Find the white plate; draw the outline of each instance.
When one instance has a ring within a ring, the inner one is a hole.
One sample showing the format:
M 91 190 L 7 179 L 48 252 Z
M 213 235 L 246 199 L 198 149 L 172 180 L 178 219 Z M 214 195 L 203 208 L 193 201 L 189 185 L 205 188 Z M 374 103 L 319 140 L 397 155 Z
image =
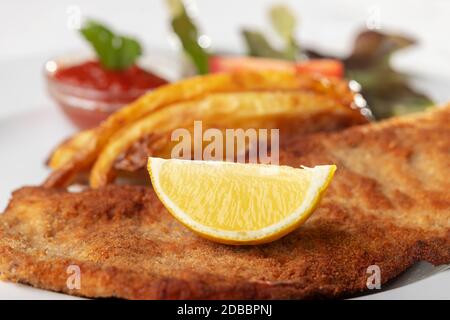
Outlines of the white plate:
M 22 70 L 17 78 L 8 78 L 4 72 L 0 76 L 0 87 L 2 91 L 3 104 L 18 106 L 18 110 L 11 108 L 5 112 L 0 110 L 0 144 L 1 148 L 0 167 L 0 212 L 4 209 L 10 196 L 11 191 L 24 185 L 35 185 L 41 183 L 48 174 L 48 170 L 45 166 L 44 162 L 50 151 L 60 140 L 76 130 L 69 122 L 45 96 L 42 80 L 39 74 L 44 59 L 37 57 L 32 59 L 11 61 L 6 63 L 0 63 L 0 70 Z M 450 293 L 448 289 L 450 282 L 450 271 L 440 272 L 444 267 L 434 268 L 427 264 L 419 264 L 382 289 L 387 291 L 363 296 L 357 299 L 450 299 Z M 76 299 L 70 296 L 37 289 L 22 285 L 0 282 L 0 299 Z M 167 77 L 174 78 L 173 60 L 168 54 L 154 59 L 158 64 L 158 70 Z M 450 100 L 449 92 L 445 88 L 445 80 L 441 86 L 436 85 L 430 88 L 433 95 L 441 101 Z M 26 94 L 17 88 L 28 88 Z

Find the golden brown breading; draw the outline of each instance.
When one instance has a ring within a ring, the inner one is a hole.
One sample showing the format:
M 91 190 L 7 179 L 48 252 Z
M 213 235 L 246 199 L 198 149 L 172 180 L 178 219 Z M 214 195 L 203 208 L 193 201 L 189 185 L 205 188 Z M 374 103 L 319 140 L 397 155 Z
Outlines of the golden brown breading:
M 335 298 L 366 291 L 367 267 L 376 264 L 381 268 L 381 279 L 384 284 L 420 259 L 437 264 L 450 263 L 450 107 L 440 110 L 402 119 L 395 119 L 376 124 L 350 128 L 338 133 L 325 133 L 285 141 L 280 163 L 296 166 L 336 163 L 338 167 L 335 178 L 316 212 L 302 227 L 280 240 L 266 245 L 240 247 L 217 244 L 200 238 L 173 219 L 160 203 L 150 187 L 114 186 L 77 193 L 28 186 L 16 191 L 5 213 L 0 219 L 0 272 L 5 279 L 29 284 L 37 287 L 91 297 L 147 298 L 153 299 L 228 298 L 262 299 L 271 298 Z M 74 263 L 81 268 L 81 290 L 68 290 L 66 268 Z

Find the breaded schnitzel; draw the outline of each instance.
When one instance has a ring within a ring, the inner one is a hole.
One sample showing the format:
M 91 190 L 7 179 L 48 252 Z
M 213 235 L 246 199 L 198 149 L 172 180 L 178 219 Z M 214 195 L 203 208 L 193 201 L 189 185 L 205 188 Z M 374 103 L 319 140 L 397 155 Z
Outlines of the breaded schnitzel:
M 385 283 L 421 259 L 436 264 L 450 263 L 450 107 L 414 116 L 395 119 L 369 125 L 355 127 L 336 133 L 323 133 L 284 141 L 279 162 L 293 166 L 336 163 L 338 168 L 334 180 L 315 213 L 302 227 L 280 240 L 265 245 L 238 247 L 218 244 L 200 238 L 173 219 L 158 200 L 151 188 L 132 186 L 113 186 L 76 193 L 38 187 L 26 187 L 16 191 L 4 215 L 0 217 L 0 271 L 4 279 L 25 283 L 42 288 L 90 297 L 107 297 L 165 299 L 198 299 L 335 298 L 366 291 L 367 267 L 377 264 L 381 271 L 381 282 Z M 71 290 L 66 286 L 68 265 L 78 265 L 81 271 L 81 288 Z

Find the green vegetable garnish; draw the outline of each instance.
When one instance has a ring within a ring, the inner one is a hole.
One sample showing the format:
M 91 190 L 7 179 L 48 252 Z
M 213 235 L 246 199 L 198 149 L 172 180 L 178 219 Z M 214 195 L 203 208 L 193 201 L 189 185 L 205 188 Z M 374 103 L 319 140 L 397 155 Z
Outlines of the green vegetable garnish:
M 297 43 L 295 38 L 296 18 L 286 6 L 278 5 L 271 8 L 269 13 L 271 19 L 272 25 L 275 30 L 282 39 L 285 45 L 284 50 L 284 55 L 290 60 L 296 60 L 299 51 L 299 47 Z
M 247 47 L 248 54 L 251 56 L 260 57 L 272 58 L 277 59 L 286 59 L 287 57 L 281 52 L 273 48 L 263 34 L 259 32 L 255 31 L 247 30 L 243 30 L 242 34 L 245 40 Z
M 365 30 L 358 35 L 355 40 L 352 52 L 348 57 L 341 59 L 345 66 L 345 78 L 355 80 L 362 86 L 362 94 L 366 100 L 376 120 L 405 114 L 420 111 L 433 105 L 433 101 L 424 94 L 411 86 L 409 82 L 409 75 L 400 72 L 392 68 L 390 62 L 392 55 L 399 50 L 409 47 L 415 44 L 414 40 L 405 36 Z M 306 55 L 315 58 L 331 58 L 336 59 L 336 56 L 325 55 L 309 50 Z
M 80 31 L 86 40 L 91 44 L 104 68 L 112 70 L 124 70 L 135 64 L 136 60 L 142 53 L 142 49 L 139 43 L 134 39 L 130 37 L 114 34 L 109 28 L 102 24 L 92 20 L 88 20 L 83 26 Z
M 278 5 L 270 9 L 269 15 L 272 26 L 283 42 L 283 47 L 279 48 L 273 47 L 264 34 L 257 30 L 242 29 L 242 35 L 246 44 L 249 56 L 295 61 L 305 58 L 317 59 L 324 58 L 339 59 L 344 63 L 347 79 L 354 79 L 362 85 L 362 93 L 376 119 L 380 119 L 417 111 L 433 105 L 432 101 L 424 94 L 411 87 L 409 83 L 409 75 L 398 72 L 390 66 L 390 59 L 393 53 L 414 44 L 413 40 L 401 35 L 385 34 L 374 31 L 364 31 L 360 33 L 355 41 L 352 54 L 345 58 L 320 53 L 300 47 L 295 38 L 295 30 L 297 26 L 297 20 L 291 10 L 284 6 Z M 172 28 L 179 38 L 184 49 L 196 67 L 199 74 L 208 73 L 208 54 L 198 43 L 199 34 L 198 30 L 186 11 L 181 0 L 166 0 L 171 11 L 172 21 Z
M 185 52 L 189 57 L 197 70 L 198 74 L 205 74 L 209 72 L 209 68 L 208 61 L 209 55 L 204 48 L 201 47 L 198 41 L 200 34 L 197 28 L 187 13 L 181 0 L 166 0 L 172 16 L 171 25 L 174 32 L 178 37 Z
M 274 48 L 267 39 L 264 34 L 258 31 L 245 29 L 242 32 L 247 48 L 248 53 L 250 56 L 271 58 L 278 59 L 295 61 L 299 55 L 300 49 L 295 38 L 296 18 L 286 6 L 278 5 L 271 8 L 270 13 L 270 17 L 272 25 L 276 32 L 280 37 L 284 44 L 284 48 L 280 50 Z
M 397 51 L 415 44 L 414 40 L 404 36 L 392 34 L 386 34 L 374 31 L 366 31 L 359 34 L 355 41 L 353 51 L 350 56 L 343 60 L 346 68 L 346 77 L 358 81 L 362 87 L 362 92 L 367 101 L 370 108 L 376 119 L 380 119 L 420 111 L 434 104 L 426 95 L 425 95 L 410 86 L 408 75 L 393 69 L 390 64 L 390 60 L 393 53 Z
M 392 34 L 385 34 L 373 31 L 365 31 L 359 34 L 355 41 L 353 51 L 350 56 L 343 59 L 334 56 L 300 48 L 295 39 L 296 18 L 288 8 L 280 5 L 271 8 L 269 14 L 273 27 L 284 43 L 283 50 L 274 49 L 262 32 L 245 30 L 242 33 L 250 56 L 280 59 L 295 61 L 299 57 L 305 56 L 311 58 L 329 58 L 342 60 L 345 66 L 346 78 L 355 80 L 362 85 L 362 93 L 376 119 L 380 119 L 422 110 L 434 104 L 426 95 L 409 86 L 409 75 L 398 72 L 390 66 L 390 59 L 393 53 L 399 50 L 410 46 L 416 43 L 411 39 L 404 36 Z

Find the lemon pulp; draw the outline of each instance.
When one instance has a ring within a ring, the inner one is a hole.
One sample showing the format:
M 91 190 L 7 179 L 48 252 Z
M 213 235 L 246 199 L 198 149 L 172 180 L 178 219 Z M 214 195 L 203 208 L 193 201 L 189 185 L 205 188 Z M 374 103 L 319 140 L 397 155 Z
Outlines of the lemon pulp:
M 331 180 L 336 169 L 334 165 L 317 166 L 313 168 L 295 168 L 284 166 L 208 161 L 196 161 L 172 159 L 149 158 L 148 167 L 156 193 L 167 209 L 181 222 L 194 231 L 205 237 L 218 242 L 234 244 L 252 244 L 268 242 L 279 238 L 301 225 L 311 214 Z

